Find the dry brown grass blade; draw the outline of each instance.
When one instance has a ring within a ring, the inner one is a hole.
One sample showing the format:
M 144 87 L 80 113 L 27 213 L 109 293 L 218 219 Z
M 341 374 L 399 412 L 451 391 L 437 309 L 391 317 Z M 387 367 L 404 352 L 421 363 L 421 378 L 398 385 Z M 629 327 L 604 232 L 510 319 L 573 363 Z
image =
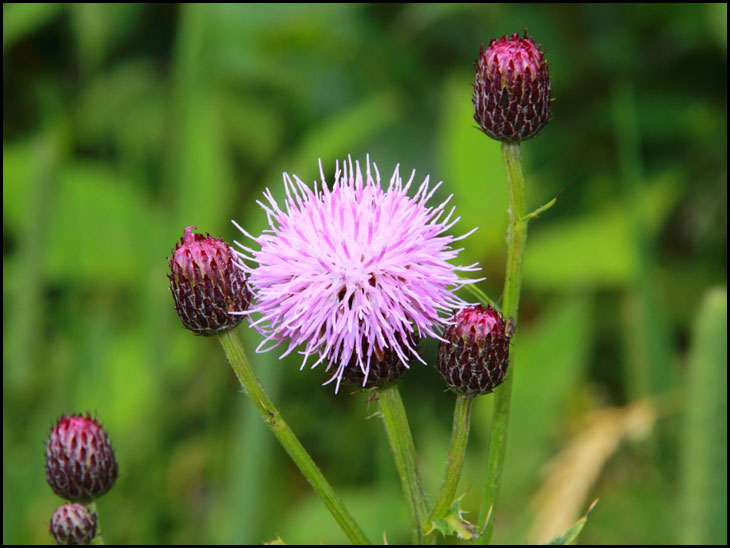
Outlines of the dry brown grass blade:
M 531 543 L 544 543 L 564 533 L 583 512 L 588 493 L 607 461 L 615 453 L 623 439 L 641 439 L 651 431 L 657 417 L 654 402 L 646 399 L 623 407 L 598 410 L 588 415 L 585 425 L 564 450 L 551 459 L 546 465 L 547 478 L 533 500 L 533 505 L 536 509 L 536 516 L 528 538 Z

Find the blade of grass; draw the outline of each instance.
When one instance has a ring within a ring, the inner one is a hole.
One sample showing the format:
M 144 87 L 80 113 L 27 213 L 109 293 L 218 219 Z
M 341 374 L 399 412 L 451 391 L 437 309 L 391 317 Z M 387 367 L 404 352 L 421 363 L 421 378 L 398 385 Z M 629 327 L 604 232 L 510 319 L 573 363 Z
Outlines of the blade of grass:
M 695 324 L 689 362 L 683 442 L 683 487 L 682 492 L 684 512 L 677 522 L 680 529 L 679 536 L 684 543 L 697 545 L 718 544 L 727 544 L 727 288 L 716 288 L 707 292 L 701 306 L 698 318 Z

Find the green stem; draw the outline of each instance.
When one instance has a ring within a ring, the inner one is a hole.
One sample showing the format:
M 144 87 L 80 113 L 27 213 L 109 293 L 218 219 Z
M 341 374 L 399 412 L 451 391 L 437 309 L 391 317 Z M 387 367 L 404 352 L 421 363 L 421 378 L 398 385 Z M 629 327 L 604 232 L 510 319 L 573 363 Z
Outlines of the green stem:
M 502 310 L 505 318 L 512 317 L 516 323 L 522 279 L 522 264 L 527 232 L 527 215 L 524 178 L 522 173 L 520 143 L 502 143 L 502 154 L 505 165 L 509 194 L 509 212 L 508 251 Z M 479 523 L 483 523 L 487 515 L 494 516 L 492 511 L 497 500 L 502 481 L 509 418 L 513 372 L 514 366 L 507 370 L 504 382 L 495 389 L 494 410 L 491 426 L 487 473 L 487 482 L 485 498 L 481 508 Z M 479 539 L 480 544 L 488 544 L 491 539 L 494 520 L 491 516 Z
M 557 202 L 558 196 L 556 196 L 547 203 L 531 212 L 524 217 L 523 218 L 524 221 L 529 221 L 537 217 L 542 213 L 546 211 L 552 207 Z
M 496 310 L 501 313 L 501 308 L 480 289 L 473 284 L 468 284 L 464 286 L 464 289 L 468 291 L 480 301 L 483 306 L 489 305 Z
M 424 544 L 424 523 L 428 513 L 428 503 L 422 485 L 417 465 L 415 449 L 404 406 L 396 384 L 391 385 L 378 389 L 378 400 L 385 426 L 386 432 L 401 482 L 411 523 L 412 544 Z
M 244 390 L 256 407 L 273 433 L 318 495 L 342 529 L 354 544 L 371 544 L 363 532 L 346 509 L 338 496 L 282 417 L 274 405 L 269 399 L 251 367 L 239 338 L 232 330 L 218 336 L 220 342 L 236 375 Z
M 446 463 L 446 468 L 438 499 L 431 513 L 430 520 L 434 521 L 447 515 L 451 509 L 462 472 L 470 427 L 470 417 L 473 398 L 468 396 L 458 395 L 456 401 L 450 445 Z
M 97 530 L 98 532 L 96 536 L 94 537 L 93 542 L 95 545 L 105 545 L 103 540 L 98 511 L 97 507 L 96 500 L 94 500 L 89 504 L 89 508 L 92 513 L 96 514 L 97 518 Z

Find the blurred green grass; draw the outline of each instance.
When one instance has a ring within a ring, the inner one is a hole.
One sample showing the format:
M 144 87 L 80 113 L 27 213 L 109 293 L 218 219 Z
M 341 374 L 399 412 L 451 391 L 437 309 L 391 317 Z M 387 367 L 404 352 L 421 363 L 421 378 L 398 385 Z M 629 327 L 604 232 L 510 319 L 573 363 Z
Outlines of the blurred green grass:
M 47 522 L 58 501 L 44 482 L 43 443 L 50 425 L 61 412 L 96 411 L 108 429 L 122 470 L 118 485 L 98 503 L 106 541 L 118 543 L 258 543 L 280 536 L 289 543 L 344 541 L 344 536 L 247 404 L 215 340 L 196 338 L 180 328 L 167 288 L 165 258 L 187 224 L 230 240 L 238 237 L 230 218 L 256 233 L 266 222 L 256 202 L 265 186 L 280 196 L 282 170 L 313 181 L 320 157 L 327 174 L 347 153 L 362 161 L 368 152 L 386 177 L 399 162 L 402 172 L 444 181 L 441 195 L 453 194 L 461 232 L 480 227 L 466 242 L 461 264 L 481 261 L 487 294 L 499 300 L 503 280 L 507 199 L 499 145 L 474 129 L 471 101 L 472 64 L 483 41 L 526 28 L 545 49 L 553 77 L 554 117 L 541 136 L 523 144 L 529 201 L 534 208 L 563 190 L 557 204 L 529 227 L 520 330 L 515 339 L 515 390 L 505 478 L 494 541 L 518 543 L 541 533 L 533 528 L 540 507 L 534 497 L 549 474 L 544 463 L 572 444 L 591 412 L 658 396 L 653 434 L 623 443 L 608 455 L 580 508 L 600 497 L 580 540 L 584 543 L 726 543 L 727 521 L 713 517 L 687 531 L 681 512 L 703 512 L 695 501 L 709 496 L 716 514 L 726 516 L 727 438 L 691 425 L 717 419 L 726 407 L 726 353 L 694 329 L 726 319 L 726 293 L 709 290 L 727 284 L 727 50 L 725 5 L 113 5 L 9 4 L 3 5 L 3 543 L 48 543 Z M 255 367 L 290 423 L 372 539 L 407 542 L 407 518 L 384 434 L 365 395 L 334 395 L 320 370 L 299 372 L 297 358 L 280 360 L 273 353 L 255 356 Z M 401 385 L 428 489 L 436 492 L 446 454 L 453 402 L 433 369 L 417 366 Z M 464 478 L 465 505 L 477 512 L 483 483 L 491 398 L 476 401 Z M 698 319 L 705 294 L 712 295 L 716 320 Z M 239 328 L 250 349 L 258 343 L 255 331 Z M 426 343 L 423 355 L 433 357 L 435 345 Z M 682 397 L 689 381 L 693 400 Z M 690 339 L 705 349 L 690 352 Z

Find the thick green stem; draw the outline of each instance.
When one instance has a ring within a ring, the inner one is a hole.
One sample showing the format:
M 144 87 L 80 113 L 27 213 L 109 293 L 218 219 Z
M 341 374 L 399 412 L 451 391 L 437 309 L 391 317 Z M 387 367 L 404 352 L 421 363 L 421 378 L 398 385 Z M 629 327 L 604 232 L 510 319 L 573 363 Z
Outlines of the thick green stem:
M 527 215 L 524 178 L 522 172 L 520 145 L 516 143 L 502 143 L 502 151 L 509 191 L 509 211 L 508 252 L 502 311 L 505 318 L 512 317 L 516 323 L 522 279 L 522 264 L 527 232 Z M 493 516 L 492 510 L 497 500 L 502 481 L 509 417 L 514 364 L 507 371 L 504 382 L 495 389 L 494 410 L 491 427 L 487 472 L 487 482 L 485 498 L 480 511 L 480 523 L 484 523 L 488 515 Z M 491 517 L 479 539 L 480 544 L 488 544 L 491 538 L 494 521 Z
M 398 474 L 400 478 L 411 523 L 412 544 L 424 544 L 424 522 L 428 514 L 428 505 L 418 470 L 415 449 L 404 406 L 396 385 L 392 384 L 383 388 L 378 389 L 378 399 L 388 439 L 394 458 Z
M 239 338 L 232 330 L 219 335 L 219 339 L 241 385 L 276 437 L 323 502 L 342 529 L 354 544 L 371 544 L 363 532 L 346 509 L 338 496 L 282 417 L 277 409 L 269 399 L 251 367 Z
M 458 395 L 456 399 L 456 403 L 454 412 L 452 432 L 445 472 L 438 499 L 429 518 L 433 521 L 447 515 L 453 503 L 463 468 L 465 454 L 468 440 L 470 425 L 470 417 L 473 398 L 468 396 Z

